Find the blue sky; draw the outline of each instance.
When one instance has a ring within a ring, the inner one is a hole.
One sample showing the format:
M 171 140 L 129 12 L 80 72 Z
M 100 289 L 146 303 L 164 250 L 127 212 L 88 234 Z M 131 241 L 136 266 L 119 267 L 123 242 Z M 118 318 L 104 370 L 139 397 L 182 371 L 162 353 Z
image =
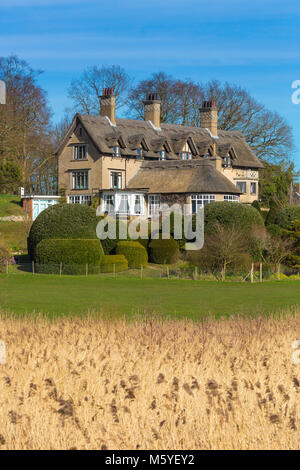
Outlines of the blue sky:
M 154 0 L 147 2 L 135 0 L 116 0 L 112 1 L 92 0 L 0 0 L 0 57 L 14 53 L 28 61 L 33 67 L 44 70 L 38 82 L 47 90 L 55 121 L 59 120 L 70 103 L 67 97 L 68 85 L 73 78 L 77 78 L 87 66 L 120 64 L 137 81 L 156 71 L 163 70 L 176 77 L 205 81 L 212 78 L 242 85 L 255 97 L 271 109 L 277 111 L 286 117 L 293 128 L 296 147 L 294 158 L 300 170 L 300 105 L 291 104 L 292 82 L 300 79 L 300 0 L 254 0 L 250 2 L 242 0 Z

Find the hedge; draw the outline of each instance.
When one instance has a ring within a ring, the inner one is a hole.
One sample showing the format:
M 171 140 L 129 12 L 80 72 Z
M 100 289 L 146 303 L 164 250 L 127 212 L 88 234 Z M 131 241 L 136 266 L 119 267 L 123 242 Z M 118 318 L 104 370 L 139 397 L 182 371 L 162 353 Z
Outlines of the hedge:
M 128 262 L 129 268 L 139 268 L 142 266 L 146 266 L 148 262 L 148 255 L 146 250 L 144 246 L 142 246 L 139 242 L 133 241 L 121 241 L 117 243 L 116 253 L 120 255 L 124 255 Z
M 92 208 L 86 205 L 76 204 L 56 204 L 43 211 L 36 219 L 33 223 L 28 238 L 28 252 L 33 260 L 35 257 L 35 249 L 39 242 L 45 239 L 96 239 L 96 228 L 97 224 L 100 219 L 96 215 L 96 211 Z
M 216 202 L 206 205 L 204 210 L 205 224 L 205 230 L 206 232 L 214 229 L 215 223 L 218 222 L 222 225 L 227 226 L 235 226 L 242 230 L 249 231 L 255 226 L 264 226 L 264 222 L 262 217 L 258 210 L 251 206 L 233 202 L 221 201 L 223 202 Z
M 35 262 L 39 265 L 44 265 L 46 272 L 47 270 L 47 265 L 52 266 L 51 271 L 52 273 L 55 265 L 57 269 L 61 262 L 64 267 L 69 266 L 72 273 L 81 273 L 84 265 L 84 271 L 87 264 L 91 266 L 99 266 L 104 256 L 103 250 L 101 243 L 98 239 L 90 239 L 86 240 L 82 239 L 43 239 L 37 246 L 35 252 Z
M 172 264 L 176 259 L 178 255 L 179 251 L 179 246 L 177 242 L 171 237 L 170 239 L 153 239 L 149 244 L 148 248 L 150 261 L 157 264 Z
M 300 219 L 300 205 L 295 205 L 297 206 L 288 206 L 281 209 L 277 215 L 276 220 L 276 224 L 285 229 L 289 229 L 294 221 Z
M 102 259 L 100 267 L 100 271 L 104 273 L 119 272 L 128 269 L 128 262 L 124 255 L 104 255 L 103 259 Z

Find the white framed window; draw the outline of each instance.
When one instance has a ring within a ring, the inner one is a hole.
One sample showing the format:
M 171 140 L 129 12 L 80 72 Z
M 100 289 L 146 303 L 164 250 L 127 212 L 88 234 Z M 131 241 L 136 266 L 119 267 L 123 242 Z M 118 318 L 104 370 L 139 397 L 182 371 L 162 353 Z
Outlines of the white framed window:
M 192 155 L 191 152 L 184 152 L 180 153 L 180 156 L 182 160 L 190 160 L 192 159 Z
M 148 214 L 151 218 L 151 216 L 158 215 L 160 209 L 161 201 L 161 196 L 159 195 L 149 195 L 148 198 Z
M 114 194 L 104 194 L 103 197 L 103 212 L 111 214 L 114 213 L 115 209 L 115 198 Z
M 216 196 L 212 194 L 194 194 L 191 196 L 192 206 L 192 213 L 194 214 L 198 212 L 198 210 L 202 208 L 207 205 L 216 201 Z
M 74 145 L 73 156 L 74 159 L 77 160 L 86 160 L 87 158 L 87 148 L 86 144 L 76 144 L 78 145 Z
M 135 215 L 143 215 L 144 213 L 144 196 L 139 194 L 133 194 L 132 197 L 132 203 L 133 201 L 132 208 L 132 213 Z
M 246 182 L 240 181 L 239 180 L 236 184 L 237 188 L 243 193 L 246 193 Z
M 251 182 L 250 185 L 250 194 L 256 194 L 257 192 L 257 183 L 255 182 Z
M 72 189 L 88 189 L 89 181 L 88 174 L 88 170 L 77 170 L 72 172 Z
M 113 194 L 109 193 L 104 193 L 103 198 L 102 211 L 105 213 L 109 213 L 111 214 L 116 213 L 134 215 L 144 215 L 144 194 L 124 193 L 117 193 Z
M 165 160 L 166 158 L 166 154 L 165 150 L 161 150 L 160 153 L 159 161 L 160 160 Z
M 239 201 L 239 197 L 236 195 L 224 195 L 224 201 L 234 202 L 238 202 Z
M 83 204 L 90 205 L 92 201 L 92 196 L 90 195 L 71 195 L 69 196 L 68 197 L 68 202 L 71 204 Z
M 139 158 L 142 158 L 143 156 L 143 149 L 141 148 L 137 148 L 136 151 Z
M 122 172 L 115 171 L 111 171 L 110 175 L 111 177 L 111 188 L 116 189 L 121 189 L 122 187 Z
M 118 198 L 117 212 L 120 214 L 129 214 L 130 212 L 129 195 L 127 194 L 120 194 Z

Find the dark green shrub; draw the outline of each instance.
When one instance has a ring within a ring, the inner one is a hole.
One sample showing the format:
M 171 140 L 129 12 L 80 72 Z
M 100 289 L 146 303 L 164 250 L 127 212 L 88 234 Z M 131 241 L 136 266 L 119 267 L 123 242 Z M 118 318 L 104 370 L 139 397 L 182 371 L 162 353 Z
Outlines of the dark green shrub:
M 267 214 L 265 221 L 265 225 L 267 226 L 276 224 L 276 220 L 280 211 L 280 209 L 276 203 L 274 202 L 273 201 L 270 205 L 270 209 L 268 213 Z
M 93 265 L 100 265 L 101 261 L 104 256 L 103 247 L 102 249 L 101 242 L 97 239 L 90 239 L 86 240 L 82 239 L 43 239 L 37 246 L 35 252 L 35 262 L 39 264 L 59 265 L 61 263 L 64 265 L 84 265 L 88 264 Z
M 34 259 L 35 253 L 35 248 L 40 241 L 44 239 L 96 239 L 96 227 L 99 220 L 94 209 L 88 206 L 79 204 L 56 204 L 43 211 L 32 224 L 28 239 L 28 252 L 32 259 Z
M 121 241 L 117 243 L 116 253 L 120 255 L 123 254 L 127 260 L 130 268 L 139 268 L 142 266 L 146 266 L 148 262 L 148 255 L 146 250 L 144 246 L 142 246 L 139 242 L 133 241 Z
M 264 224 L 263 219 L 259 212 L 255 208 L 250 205 L 246 205 L 239 203 L 223 201 L 225 202 L 216 202 L 205 206 L 204 214 L 205 220 L 205 233 L 213 231 L 216 223 L 218 221 L 221 225 L 230 227 L 234 226 L 239 228 L 239 230 L 243 230 L 248 232 L 255 226 L 263 226 Z
M 179 246 L 177 242 L 171 237 L 170 239 L 154 239 L 150 241 L 148 248 L 150 261 L 157 264 L 171 264 L 176 261 L 176 259 L 179 253 Z
M 293 222 L 299 219 L 300 219 L 300 205 L 295 205 L 297 206 L 288 206 L 281 209 L 277 215 L 276 219 L 276 223 L 280 226 L 285 229 L 289 229 L 292 225 Z
M 281 237 L 284 233 L 283 234 L 284 230 L 281 227 L 275 224 L 270 224 L 272 225 L 267 225 L 266 228 L 268 232 L 269 233 L 273 236 L 277 237 Z
M 124 255 L 104 255 L 103 259 L 102 259 L 100 267 L 100 271 L 104 273 L 110 273 L 123 271 L 127 269 L 128 269 L 128 262 Z
M 252 207 L 254 207 L 261 215 L 261 210 L 260 205 L 258 201 L 259 200 L 254 200 L 256 201 L 253 201 L 252 205 L 251 203 Z

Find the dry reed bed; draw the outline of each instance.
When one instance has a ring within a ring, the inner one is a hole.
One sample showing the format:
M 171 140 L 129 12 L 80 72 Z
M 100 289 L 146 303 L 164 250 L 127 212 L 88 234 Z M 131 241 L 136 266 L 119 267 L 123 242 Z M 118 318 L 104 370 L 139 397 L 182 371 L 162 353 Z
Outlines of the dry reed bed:
M 120 320 L 111 322 L 99 319 L 50 321 L 1 318 L 0 323 L 0 340 L 5 341 L 7 349 L 7 364 L 0 367 L 0 449 L 259 449 L 268 448 L 295 449 L 299 447 L 300 414 L 299 409 L 300 367 L 292 363 L 291 343 L 300 337 L 300 315 L 279 319 L 236 319 L 202 322 L 146 320 L 130 324 Z

